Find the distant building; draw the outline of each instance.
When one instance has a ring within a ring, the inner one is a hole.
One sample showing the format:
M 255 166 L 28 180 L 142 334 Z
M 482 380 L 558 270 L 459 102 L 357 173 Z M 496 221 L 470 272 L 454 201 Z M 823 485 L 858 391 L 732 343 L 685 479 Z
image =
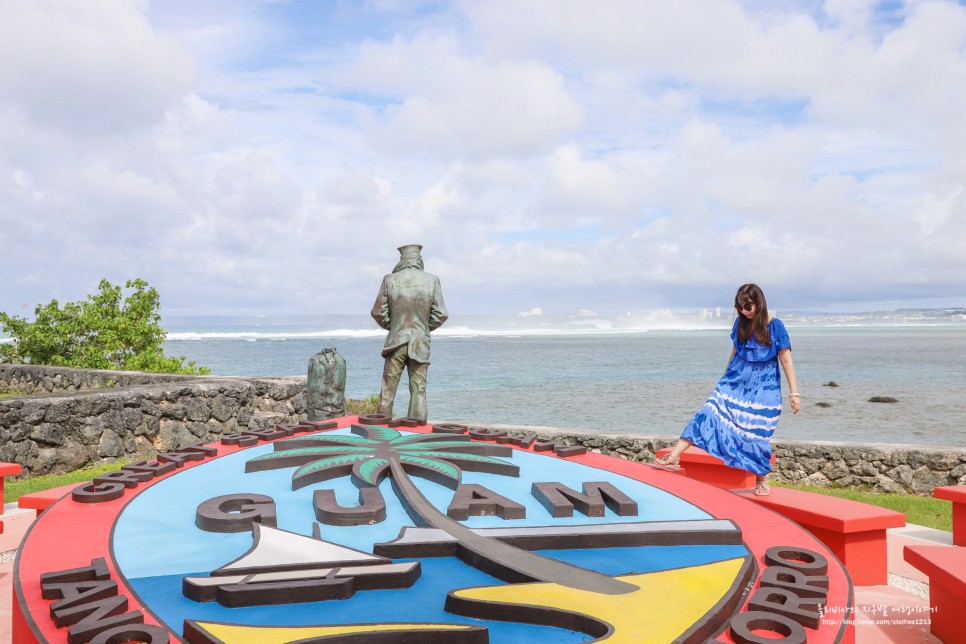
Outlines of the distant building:
M 583 318 L 588 318 L 597 317 L 598 314 L 594 311 L 589 309 L 582 309 L 578 309 L 577 316 Z
M 544 315 L 541 307 L 535 307 L 526 312 L 517 313 L 519 317 L 538 317 Z

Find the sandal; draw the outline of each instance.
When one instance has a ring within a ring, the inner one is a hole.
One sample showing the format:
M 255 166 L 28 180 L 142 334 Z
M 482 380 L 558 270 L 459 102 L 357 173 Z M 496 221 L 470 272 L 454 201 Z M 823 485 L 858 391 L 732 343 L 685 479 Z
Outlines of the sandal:
M 756 479 L 755 493 L 756 496 L 766 496 L 770 494 L 770 487 L 765 479 Z
M 658 468 L 673 471 L 681 470 L 679 463 L 681 458 L 677 457 L 672 457 L 670 453 L 666 455 L 655 459 L 651 465 Z

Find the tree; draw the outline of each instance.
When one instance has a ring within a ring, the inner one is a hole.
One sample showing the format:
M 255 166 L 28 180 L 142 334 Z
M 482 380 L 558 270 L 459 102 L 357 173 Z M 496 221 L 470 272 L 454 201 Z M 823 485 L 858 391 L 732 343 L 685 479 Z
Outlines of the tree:
M 162 346 L 167 333 L 160 325 L 158 292 L 141 279 L 128 280 L 124 287 L 134 290 L 122 298 L 122 287 L 113 285 L 105 279 L 100 282 L 97 292 L 88 296 L 86 301 L 68 302 L 61 307 L 56 299 L 45 305 L 36 305 L 33 321 L 0 312 L 0 326 L 13 342 L 0 345 L 0 361 L 86 368 L 140 371 L 163 373 L 208 374 L 210 370 L 185 361 L 185 357 L 169 357 L 164 355 Z

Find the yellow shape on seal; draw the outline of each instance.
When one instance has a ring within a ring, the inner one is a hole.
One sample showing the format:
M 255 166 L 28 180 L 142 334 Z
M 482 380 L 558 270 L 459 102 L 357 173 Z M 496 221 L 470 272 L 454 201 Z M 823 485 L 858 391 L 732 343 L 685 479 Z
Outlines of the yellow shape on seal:
M 687 631 L 730 593 L 743 591 L 734 585 L 746 559 L 742 557 L 697 566 L 616 577 L 621 580 L 638 586 L 639 590 L 621 595 L 605 595 L 548 583 L 519 584 L 472 588 L 453 591 L 454 597 L 472 601 L 510 605 L 544 607 L 586 615 L 612 626 L 610 634 L 597 640 L 615 644 L 625 642 L 671 642 Z

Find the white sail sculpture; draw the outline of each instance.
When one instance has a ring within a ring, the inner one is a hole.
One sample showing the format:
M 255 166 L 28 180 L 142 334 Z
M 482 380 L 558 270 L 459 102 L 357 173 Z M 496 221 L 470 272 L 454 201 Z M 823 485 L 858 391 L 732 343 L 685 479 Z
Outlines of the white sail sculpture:
M 187 576 L 183 578 L 182 591 L 185 597 L 200 602 L 216 601 L 227 607 L 284 604 L 348 598 L 358 590 L 410 587 L 420 577 L 420 562 L 393 563 L 391 559 L 322 540 L 318 524 L 314 524 L 314 536 L 310 537 L 253 522 L 253 545 L 243 556 L 211 572 L 211 576 Z

